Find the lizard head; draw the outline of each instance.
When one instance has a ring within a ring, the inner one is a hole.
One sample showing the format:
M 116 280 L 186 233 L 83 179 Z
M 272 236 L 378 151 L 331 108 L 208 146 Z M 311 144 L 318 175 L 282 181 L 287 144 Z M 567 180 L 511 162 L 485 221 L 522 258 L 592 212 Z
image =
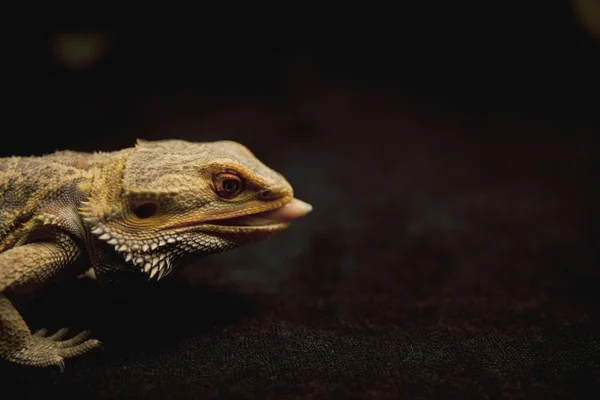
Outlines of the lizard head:
M 153 142 L 139 141 L 136 146 L 123 154 L 120 165 L 102 173 L 103 182 L 96 185 L 80 212 L 91 232 L 123 256 L 126 262 L 132 264 L 151 278 L 159 279 L 171 273 L 185 255 L 220 252 L 264 239 L 287 228 L 293 220 L 311 211 L 311 206 L 295 198 L 292 187 L 283 176 L 263 164 L 243 145 L 230 141 L 195 143 L 179 140 L 165 140 Z M 111 189 L 108 181 L 114 182 Z

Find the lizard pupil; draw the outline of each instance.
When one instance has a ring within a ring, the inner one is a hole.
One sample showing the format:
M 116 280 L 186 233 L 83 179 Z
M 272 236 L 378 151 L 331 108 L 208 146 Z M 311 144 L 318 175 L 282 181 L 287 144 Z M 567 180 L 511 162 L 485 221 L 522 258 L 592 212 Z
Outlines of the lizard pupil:
M 239 182 L 236 180 L 230 179 L 223 181 L 223 187 L 227 192 L 232 193 L 237 191 L 239 187 Z
M 158 209 L 158 208 L 157 204 L 153 203 L 145 203 L 138 206 L 133 210 L 135 215 L 139 218 L 143 219 L 151 217 L 157 213 Z

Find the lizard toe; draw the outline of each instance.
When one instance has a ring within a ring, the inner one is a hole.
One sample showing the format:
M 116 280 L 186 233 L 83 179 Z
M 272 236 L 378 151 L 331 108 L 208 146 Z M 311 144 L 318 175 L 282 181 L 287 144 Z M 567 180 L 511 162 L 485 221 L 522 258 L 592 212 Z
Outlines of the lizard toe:
M 68 334 L 69 330 L 69 328 L 61 328 L 53 334 L 47 337 L 49 339 L 54 341 L 58 341 L 64 338 Z
M 57 342 L 57 346 L 62 348 L 71 347 L 78 345 L 82 343 L 88 339 L 91 335 L 91 331 L 83 331 L 69 339 Z
M 45 328 L 44 328 L 37 330 L 34 334 L 33 332 L 33 336 L 41 337 L 45 337 L 48 332 L 49 331 Z
M 94 339 L 90 339 L 78 344 L 70 347 L 66 347 L 60 348 L 58 352 L 61 357 L 68 358 L 79 356 L 84 354 L 94 349 L 101 348 L 102 344 L 99 340 Z

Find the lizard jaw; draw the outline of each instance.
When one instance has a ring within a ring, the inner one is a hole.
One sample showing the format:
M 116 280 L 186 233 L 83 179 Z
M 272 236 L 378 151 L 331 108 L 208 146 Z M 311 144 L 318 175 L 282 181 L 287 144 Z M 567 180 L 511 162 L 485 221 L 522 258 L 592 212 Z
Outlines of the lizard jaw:
M 293 197 L 291 200 L 282 206 L 274 209 L 248 215 L 219 220 L 205 222 L 208 224 L 215 226 L 242 227 L 265 227 L 283 225 L 287 225 L 293 220 L 304 216 L 313 210 L 311 205 Z

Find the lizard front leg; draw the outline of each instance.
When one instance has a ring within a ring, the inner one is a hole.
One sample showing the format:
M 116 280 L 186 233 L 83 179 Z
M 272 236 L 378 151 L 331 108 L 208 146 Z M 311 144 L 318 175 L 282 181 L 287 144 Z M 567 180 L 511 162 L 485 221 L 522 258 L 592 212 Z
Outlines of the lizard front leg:
M 54 240 L 50 242 L 36 242 L 22 245 L 0 253 L 0 358 L 23 365 L 42 367 L 57 365 L 62 371 L 64 367 L 64 358 L 75 357 L 100 346 L 100 342 L 96 340 L 88 340 L 89 332 L 83 332 L 67 340 L 62 340 L 67 333 L 67 329 L 61 329 L 54 334 L 46 337 L 44 329 L 32 334 L 27 325 L 10 301 L 3 293 L 8 290 L 31 284 L 39 284 L 47 282 L 52 278 L 74 263 L 82 252 L 74 241 L 66 234 L 57 232 Z

